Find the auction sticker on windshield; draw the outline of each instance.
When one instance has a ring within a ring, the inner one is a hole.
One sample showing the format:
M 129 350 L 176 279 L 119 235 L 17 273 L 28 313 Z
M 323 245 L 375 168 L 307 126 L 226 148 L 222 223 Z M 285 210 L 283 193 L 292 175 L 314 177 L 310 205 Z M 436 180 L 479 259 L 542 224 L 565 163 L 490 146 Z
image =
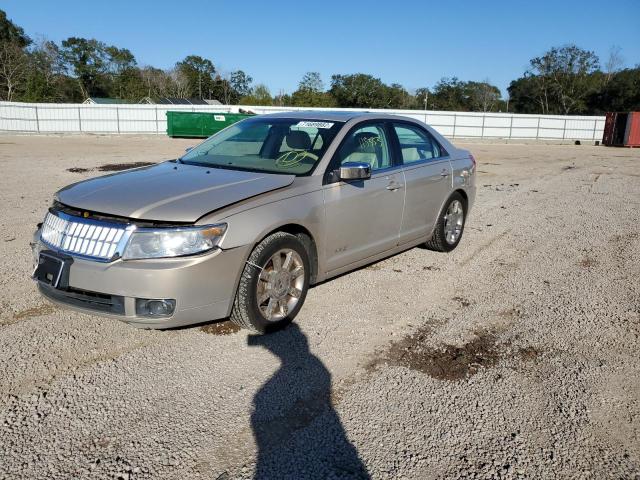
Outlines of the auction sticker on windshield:
M 325 122 L 303 121 L 302 121 L 295 125 L 296 127 L 305 128 L 331 129 L 335 123 Z

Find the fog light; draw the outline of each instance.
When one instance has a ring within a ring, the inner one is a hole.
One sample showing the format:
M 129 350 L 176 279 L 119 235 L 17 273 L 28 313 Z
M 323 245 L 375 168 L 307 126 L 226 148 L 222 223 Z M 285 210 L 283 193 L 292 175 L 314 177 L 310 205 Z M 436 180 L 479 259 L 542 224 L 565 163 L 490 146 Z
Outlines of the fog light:
M 136 315 L 148 317 L 169 317 L 174 313 L 176 302 L 174 299 L 136 299 Z

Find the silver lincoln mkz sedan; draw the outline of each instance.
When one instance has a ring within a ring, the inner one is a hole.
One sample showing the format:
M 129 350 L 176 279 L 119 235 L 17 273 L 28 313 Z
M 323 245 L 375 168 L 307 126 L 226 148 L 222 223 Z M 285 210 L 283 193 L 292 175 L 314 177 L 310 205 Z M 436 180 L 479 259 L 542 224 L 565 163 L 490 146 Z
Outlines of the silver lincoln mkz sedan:
M 35 279 L 41 293 L 51 301 L 87 312 L 113 316 L 139 327 L 168 328 L 228 317 L 239 326 L 266 333 L 290 323 L 303 305 L 309 286 L 420 244 L 441 252 L 453 250 L 461 240 L 465 222 L 475 196 L 475 160 L 469 151 L 458 149 L 428 126 L 413 119 L 390 115 L 349 112 L 300 112 L 257 116 L 237 123 L 204 141 L 179 159 L 80 182 L 61 189 L 34 237 Z

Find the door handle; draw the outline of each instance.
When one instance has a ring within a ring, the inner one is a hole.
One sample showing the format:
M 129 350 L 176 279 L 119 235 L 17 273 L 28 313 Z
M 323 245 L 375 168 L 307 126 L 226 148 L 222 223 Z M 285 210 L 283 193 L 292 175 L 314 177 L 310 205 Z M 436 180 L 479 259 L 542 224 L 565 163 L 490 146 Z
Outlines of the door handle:
M 440 174 L 441 177 L 445 177 L 449 176 L 449 171 L 447 169 L 443 169 Z
M 386 189 L 391 191 L 395 191 L 404 187 L 404 185 L 399 183 L 394 182 L 390 182 L 386 187 Z

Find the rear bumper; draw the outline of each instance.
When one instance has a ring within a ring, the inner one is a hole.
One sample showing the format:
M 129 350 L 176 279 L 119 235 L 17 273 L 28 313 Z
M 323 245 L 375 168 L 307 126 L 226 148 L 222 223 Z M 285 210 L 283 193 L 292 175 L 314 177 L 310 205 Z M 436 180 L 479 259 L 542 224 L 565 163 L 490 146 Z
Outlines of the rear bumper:
M 113 317 L 141 328 L 172 328 L 228 317 L 231 311 L 238 281 L 250 249 L 249 245 L 227 250 L 219 250 L 200 256 L 166 259 L 125 261 L 119 260 L 109 263 L 101 263 L 75 257 L 69 272 L 69 289 L 58 290 L 39 283 L 38 287 L 43 296 L 54 303 L 91 314 Z M 169 317 L 145 317 L 136 315 L 135 298 L 154 299 L 175 299 L 176 305 L 173 315 Z M 34 248 L 43 248 L 41 244 Z

